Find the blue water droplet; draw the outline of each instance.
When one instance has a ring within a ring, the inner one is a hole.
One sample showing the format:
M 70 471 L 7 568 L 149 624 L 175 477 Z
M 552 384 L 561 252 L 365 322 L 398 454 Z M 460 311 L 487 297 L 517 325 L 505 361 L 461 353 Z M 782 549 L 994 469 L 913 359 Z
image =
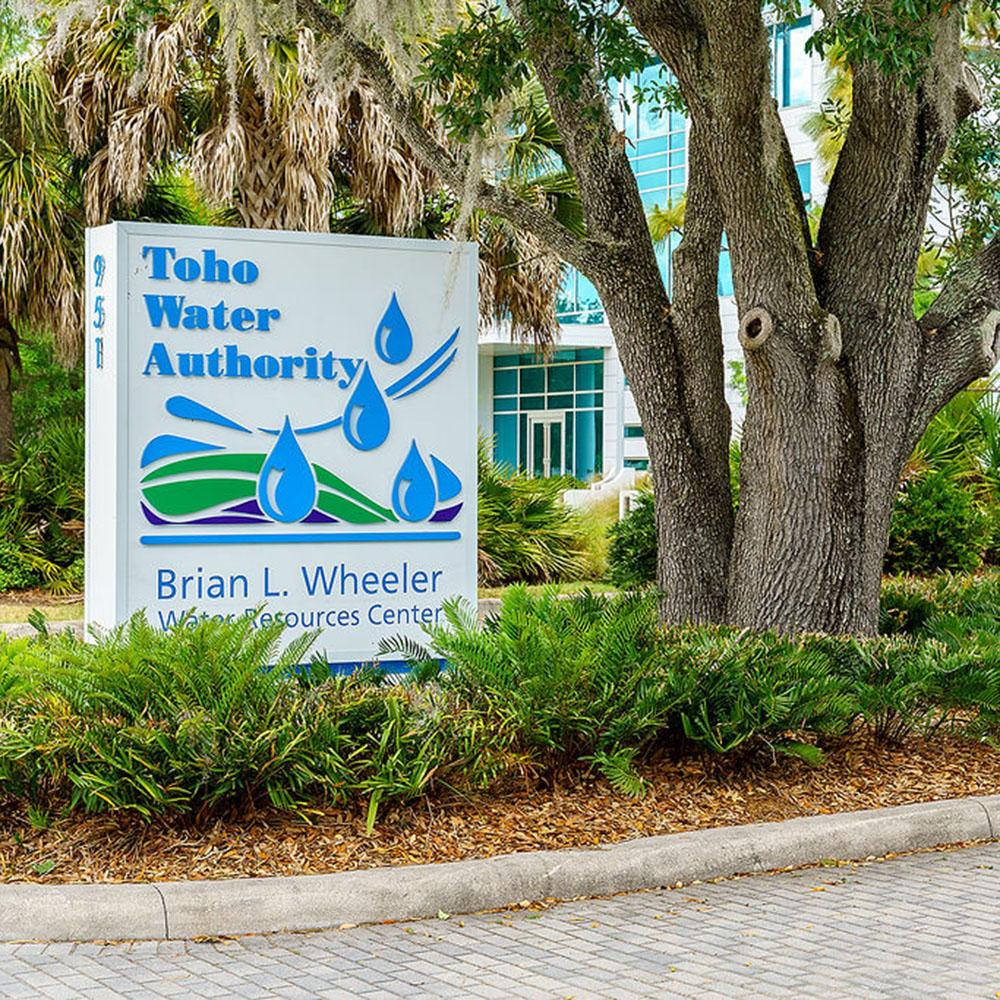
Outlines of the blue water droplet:
M 315 476 L 312 468 L 301 448 L 287 416 L 281 431 L 259 474 L 257 496 L 261 509 L 273 520 L 283 523 L 293 523 L 301 520 L 311 512 L 315 503 L 317 489 Z
M 421 456 L 414 440 L 396 476 L 392 491 L 392 504 L 396 515 L 409 522 L 425 521 L 435 509 L 436 495 L 433 479 Z
M 446 501 L 458 495 L 461 491 L 461 482 L 456 474 L 443 462 L 431 454 L 431 459 L 437 484 L 437 496 L 440 501 Z
M 381 392 L 375 382 L 366 362 L 345 410 L 343 420 L 345 437 L 354 448 L 364 451 L 369 451 L 382 445 L 389 434 L 390 422 L 388 410 Z
M 398 303 L 397 296 L 393 293 L 391 300 L 376 328 L 375 347 L 378 356 L 384 361 L 391 364 L 398 364 L 404 361 L 410 356 L 413 346 L 412 331 Z

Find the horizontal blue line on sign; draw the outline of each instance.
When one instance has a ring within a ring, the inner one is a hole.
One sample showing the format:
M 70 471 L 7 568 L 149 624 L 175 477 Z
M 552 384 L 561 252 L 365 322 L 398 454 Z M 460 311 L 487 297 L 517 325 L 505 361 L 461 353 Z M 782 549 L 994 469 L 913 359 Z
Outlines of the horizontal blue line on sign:
M 140 543 L 144 545 L 168 545 L 223 544 L 234 545 L 308 543 L 340 543 L 450 541 L 461 539 L 461 533 L 457 531 L 441 532 L 385 532 L 266 534 L 197 534 L 140 536 Z

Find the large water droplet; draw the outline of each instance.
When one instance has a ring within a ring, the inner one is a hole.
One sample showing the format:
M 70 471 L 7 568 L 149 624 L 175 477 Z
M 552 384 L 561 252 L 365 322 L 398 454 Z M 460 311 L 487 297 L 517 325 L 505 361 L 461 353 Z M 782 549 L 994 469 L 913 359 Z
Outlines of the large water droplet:
M 364 451 L 372 450 L 383 444 L 389 434 L 390 422 L 388 410 L 381 392 L 375 382 L 366 362 L 345 410 L 343 420 L 345 437 L 354 448 Z
M 427 466 L 421 456 L 414 440 L 396 476 L 392 491 L 392 503 L 395 513 L 404 520 L 414 522 L 426 520 L 434 510 L 436 499 L 434 483 Z
M 314 507 L 317 489 L 315 476 L 312 467 L 303 452 L 287 417 L 281 430 L 259 474 L 257 496 L 261 509 L 272 519 L 282 523 L 291 523 L 299 521 L 306 517 Z
M 406 360 L 411 355 L 413 344 L 412 331 L 398 303 L 397 296 L 393 293 L 391 300 L 376 328 L 375 347 L 378 356 L 384 361 L 391 364 L 398 364 Z

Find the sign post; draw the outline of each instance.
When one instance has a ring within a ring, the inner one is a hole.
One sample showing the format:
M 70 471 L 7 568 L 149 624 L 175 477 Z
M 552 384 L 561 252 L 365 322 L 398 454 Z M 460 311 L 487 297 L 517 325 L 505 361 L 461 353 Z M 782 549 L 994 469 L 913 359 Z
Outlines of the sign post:
M 383 637 L 399 634 L 420 638 L 422 625 L 439 620 L 445 598 L 476 598 L 476 250 L 473 244 L 226 229 L 116 223 L 87 232 L 87 392 L 86 617 L 88 624 L 109 628 L 141 610 L 157 628 L 169 629 L 187 612 L 227 618 L 249 615 L 259 624 L 281 617 L 288 638 L 319 628 L 317 647 L 334 665 L 369 662 Z

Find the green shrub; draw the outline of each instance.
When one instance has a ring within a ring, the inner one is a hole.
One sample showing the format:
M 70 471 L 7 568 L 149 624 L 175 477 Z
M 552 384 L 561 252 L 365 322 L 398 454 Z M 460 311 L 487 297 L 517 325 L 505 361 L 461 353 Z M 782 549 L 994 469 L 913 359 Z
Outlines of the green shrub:
M 51 636 L 6 656 L 0 643 L 0 788 L 35 805 L 78 807 L 88 811 L 130 811 L 146 817 L 169 812 L 195 816 L 221 812 L 244 812 L 265 805 L 302 812 L 309 804 L 367 800 L 371 823 L 381 803 L 422 795 L 453 772 L 474 785 L 478 767 L 489 765 L 492 734 L 475 724 L 458 730 L 447 712 L 431 711 L 426 699 L 415 705 L 412 689 L 383 686 L 379 674 L 368 671 L 349 678 L 332 677 L 325 664 L 294 670 L 306 655 L 311 637 L 293 641 L 280 656 L 275 652 L 283 627 L 279 622 L 256 629 L 249 618 L 228 622 L 190 620 L 171 633 L 159 633 L 138 616 L 126 626 L 90 645 L 67 635 Z
M 84 495 L 83 473 L 84 451 L 84 431 L 82 421 L 69 417 L 52 421 L 16 443 L 14 458 L 0 469 L 0 590 L 43 586 L 56 592 L 70 592 L 80 587 L 82 574 Z
M 610 528 L 610 543 L 608 555 L 608 579 L 619 587 L 630 587 L 643 586 L 656 580 L 657 545 L 654 500 L 651 490 L 640 491 L 630 511 Z
M 945 471 L 933 469 L 908 481 L 898 495 L 892 518 L 885 562 L 887 572 L 905 572 L 928 573 L 943 570 L 972 570 L 981 565 L 984 553 L 990 541 L 992 529 L 990 517 L 984 512 L 975 494 L 958 479 Z
M 21 369 L 15 372 L 12 386 L 14 403 L 15 439 L 23 442 L 38 436 L 50 424 L 70 420 L 82 427 L 84 420 L 84 374 L 82 365 L 65 366 L 58 361 L 51 341 L 46 338 L 21 339 L 19 346 Z
M 433 652 L 450 663 L 442 681 L 444 688 L 505 732 L 523 750 L 565 763 L 596 754 L 611 754 L 625 748 L 640 750 L 663 730 L 675 700 L 667 678 L 656 662 L 658 631 L 655 597 L 634 594 L 611 597 L 586 593 L 565 600 L 552 591 L 533 598 L 523 587 L 512 587 L 503 594 L 500 612 L 480 626 L 472 609 L 448 605 L 445 625 L 427 628 Z
M 67 633 L 0 643 L 0 789 L 42 818 L 70 808 L 196 818 L 269 806 L 301 813 L 325 804 L 363 806 L 371 827 L 386 804 L 411 800 L 440 791 L 499 790 L 515 776 L 601 773 L 623 794 L 643 793 L 638 763 L 663 749 L 725 753 L 757 747 L 822 764 L 821 741 L 860 724 L 880 743 L 931 734 L 943 726 L 1000 746 L 1000 580 L 953 577 L 927 581 L 891 582 L 883 614 L 897 634 L 870 640 L 815 635 L 798 639 L 719 628 L 661 629 L 653 591 L 560 598 L 551 587 L 536 597 L 520 586 L 507 589 L 498 614 L 480 624 L 473 608 L 446 604 L 444 623 L 428 628 L 428 649 L 397 639 L 397 651 L 423 664 L 408 683 L 389 686 L 376 668 L 337 678 L 319 660 L 303 666 L 311 638 L 297 640 L 278 656 L 281 622 L 255 629 L 250 618 L 231 622 L 189 619 L 171 633 L 160 633 L 138 617 L 112 634 L 87 644 Z
M 828 651 L 817 646 L 802 645 L 772 634 L 752 635 L 725 629 L 692 629 L 679 632 L 666 650 L 674 665 L 675 679 L 684 692 L 679 718 L 686 738 L 716 753 L 726 753 L 752 741 L 763 741 L 776 750 L 795 754 L 814 764 L 822 759 L 816 748 L 797 737 L 841 734 L 849 727 L 857 711 L 849 683 L 833 670 Z
M 573 513 L 563 504 L 562 497 L 568 485 L 562 480 L 534 478 L 497 464 L 490 455 L 486 442 L 480 440 L 478 457 L 479 477 L 478 500 L 478 564 L 480 585 L 493 586 L 515 582 L 540 583 L 579 579 L 586 568 L 583 538 Z

